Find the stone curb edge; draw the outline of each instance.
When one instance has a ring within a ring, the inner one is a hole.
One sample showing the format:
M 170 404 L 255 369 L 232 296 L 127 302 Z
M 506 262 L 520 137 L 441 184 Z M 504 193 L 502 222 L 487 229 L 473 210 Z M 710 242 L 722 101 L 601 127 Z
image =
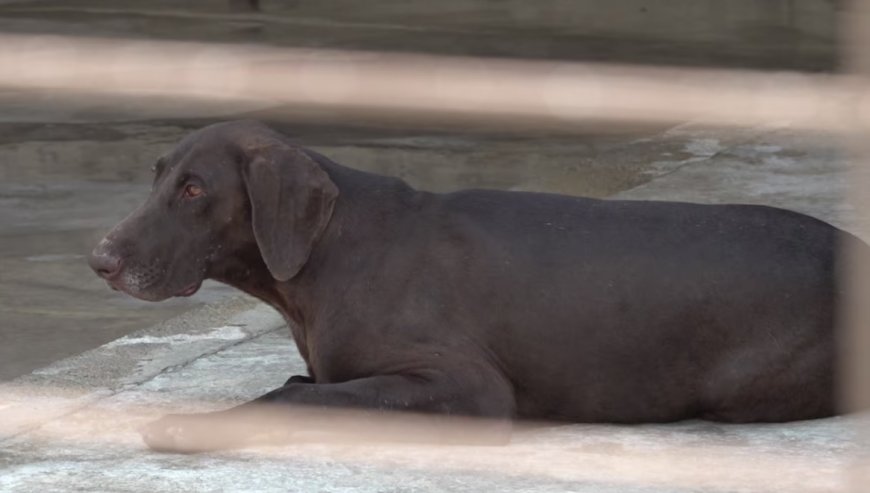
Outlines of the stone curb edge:
M 285 327 L 285 322 L 277 312 L 249 297 L 238 297 L 189 311 L 178 316 L 72 357 L 66 358 L 11 381 L 0 383 L 0 442 L 37 428 L 48 421 L 73 412 L 125 389 L 143 383 L 166 371 L 186 365 L 206 355 L 214 353 L 272 331 Z

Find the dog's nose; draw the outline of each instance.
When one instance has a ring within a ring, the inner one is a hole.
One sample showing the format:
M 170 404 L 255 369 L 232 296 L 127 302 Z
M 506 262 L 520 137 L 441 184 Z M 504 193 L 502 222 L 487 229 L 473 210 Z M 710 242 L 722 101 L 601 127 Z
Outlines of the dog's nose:
M 114 279 L 121 272 L 122 266 L 122 259 L 118 254 L 110 252 L 106 247 L 106 242 L 105 240 L 94 249 L 89 257 L 89 265 L 96 273 L 100 277 L 107 280 Z

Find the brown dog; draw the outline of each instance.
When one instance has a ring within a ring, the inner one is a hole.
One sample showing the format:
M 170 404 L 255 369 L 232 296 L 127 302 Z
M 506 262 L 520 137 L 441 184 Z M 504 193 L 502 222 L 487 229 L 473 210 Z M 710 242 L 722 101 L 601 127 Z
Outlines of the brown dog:
M 834 252 L 845 243 L 859 244 L 850 235 L 808 216 L 770 207 L 600 200 L 543 194 L 479 190 L 437 194 L 416 191 L 397 179 L 352 170 L 289 143 L 285 137 L 256 122 L 233 122 L 210 126 L 190 135 L 158 163 L 151 198 L 108 234 L 92 253 L 91 266 L 115 288 L 149 301 L 194 294 L 206 277 L 225 282 L 270 303 L 286 318 L 311 375 L 291 378 L 285 385 L 258 400 L 291 413 L 314 406 L 406 411 L 492 418 L 502 423 L 517 418 L 587 422 L 641 423 L 701 418 L 735 422 L 799 420 L 834 414 L 834 329 L 838 295 Z M 167 417 L 146 428 L 145 439 L 154 448 L 188 451 L 241 445 L 266 424 L 253 422 L 250 429 L 204 445 L 189 438 L 209 434 L 217 420 L 247 407 L 223 413 Z

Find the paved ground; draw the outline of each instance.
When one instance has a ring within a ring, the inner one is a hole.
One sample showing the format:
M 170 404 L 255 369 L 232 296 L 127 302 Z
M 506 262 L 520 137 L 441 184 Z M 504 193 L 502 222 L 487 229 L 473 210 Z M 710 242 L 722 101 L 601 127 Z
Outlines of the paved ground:
M 508 447 L 445 447 L 302 444 L 196 456 L 159 455 L 145 450 L 134 428 L 164 412 L 216 409 L 247 399 L 280 384 L 289 374 L 301 371 L 302 364 L 281 321 L 272 311 L 246 299 L 223 303 L 118 340 L 77 357 L 56 363 L 0 387 L 0 491 L 458 491 L 710 492 L 715 491 L 804 492 L 857 491 L 870 480 L 866 464 L 859 461 L 869 453 L 866 420 L 858 416 L 780 425 L 725 426 L 701 422 L 648 426 L 564 426 L 522 431 Z M 716 202 L 731 201 L 763 203 L 795 208 L 860 231 L 862 220 L 841 202 L 846 184 L 845 163 L 830 140 L 795 134 L 785 129 L 753 129 L 736 132 L 709 132 L 685 125 L 642 141 L 682 142 L 681 151 L 650 162 L 652 179 L 618 195 L 625 198 L 665 198 Z

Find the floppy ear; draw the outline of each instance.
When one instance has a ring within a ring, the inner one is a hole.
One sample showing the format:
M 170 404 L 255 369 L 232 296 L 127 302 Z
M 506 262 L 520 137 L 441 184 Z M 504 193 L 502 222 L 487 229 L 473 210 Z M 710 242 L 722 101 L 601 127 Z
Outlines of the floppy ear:
M 301 151 L 285 145 L 274 144 L 253 151 L 245 173 L 247 191 L 250 201 L 254 236 L 266 265 L 274 278 L 280 281 L 289 280 L 299 272 L 310 256 L 313 245 L 325 229 L 331 217 L 338 190 L 336 186 L 321 167 Z

